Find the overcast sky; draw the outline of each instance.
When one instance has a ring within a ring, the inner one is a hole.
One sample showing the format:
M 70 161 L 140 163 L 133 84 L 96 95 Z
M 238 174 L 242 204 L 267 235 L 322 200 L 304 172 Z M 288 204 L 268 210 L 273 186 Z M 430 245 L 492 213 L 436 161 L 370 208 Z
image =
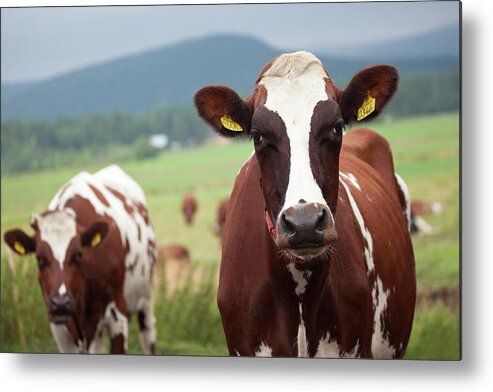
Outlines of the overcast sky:
M 287 49 L 301 49 L 304 45 L 334 47 L 344 45 L 374 43 L 436 29 L 458 22 L 458 3 L 446 1 L 402 2 L 295 4 L 216 5 L 158 6 L 27 8 L 3 8 L 1 16 L 1 82 L 26 81 L 44 78 L 91 64 L 165 45 L 186 39 L 217 33 L 231 32 L 253 35 L 276 47 Z

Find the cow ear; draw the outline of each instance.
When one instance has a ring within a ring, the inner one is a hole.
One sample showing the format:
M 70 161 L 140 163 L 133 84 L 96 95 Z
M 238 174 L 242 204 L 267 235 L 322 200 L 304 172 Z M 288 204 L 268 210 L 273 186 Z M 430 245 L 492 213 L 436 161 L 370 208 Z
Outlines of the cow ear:
M 245 101 L 241 99 L 235 91 L 223 86 L 208 86 L 198 91 L 194 97 L 194 103 L 198 113 L 201 118 L 210 125 L 221 135 L 227 137 L 233 137 L 245 135 L 250 131 L 252 116 L 252 109 Z
M 93 224 L 82 234 L 81 239 L 81 245 L 84 247 L 88 247 L 95 248 L 99 246 L 103 241 L 107 234 L 109 230 L 109 226 L 106 222 L 100 221 Z
M 16 253 L 20 255 L 25 255 L 34 252 L 36 248 L 36 243 L 35 238 L 27 235 L 23 230 L 19 229 L 12 229 L 5 232 L 4 239 L 8 246 Z
M 361 121 L 367 121 L 377 117 L 390 100 L 397 90 L 399 79 L 399 75 L 397 69 L 390 65 L 377 65 L 360 70 L 352 79 L 346 89 L 338 94 L 339 104 L 344 121 L 348 124 Z

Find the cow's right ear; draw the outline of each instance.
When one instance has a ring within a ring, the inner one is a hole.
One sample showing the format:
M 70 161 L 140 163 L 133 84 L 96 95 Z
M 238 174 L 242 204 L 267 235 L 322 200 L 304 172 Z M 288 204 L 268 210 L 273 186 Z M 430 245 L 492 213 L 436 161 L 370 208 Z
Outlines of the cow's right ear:
M 248 104 L 238 96 L 236 92 L 224 86 L 211 86 L 200 89 L 194 96 L 194 103 L 198 113 L 201 118 L 215 129 L 221 135 L 227 137 L 234 137 L 248 134 L 251 128 L 252 110 Z
M 34 238 L 29 236 L 23 231 L 20 229 L 12 229 L 5 232 L 4 239 L 8 246 L 16 253 L 20 255 L 25 255 L 34 252 L 36 248 L 36 242 Z

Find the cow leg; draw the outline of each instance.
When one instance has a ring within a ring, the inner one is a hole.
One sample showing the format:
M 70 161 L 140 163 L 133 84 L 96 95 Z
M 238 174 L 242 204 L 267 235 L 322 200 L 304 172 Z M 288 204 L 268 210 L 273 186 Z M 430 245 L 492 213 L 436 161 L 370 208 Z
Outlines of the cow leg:
M 92 354 L 101 354 L 105 353 L 104 337 L 103 335 L 105 327 L 105 325 L 103 324 L 99 324 L 96 332 L 89 346 L 89 353 Z
M 155 354 L 155 350 L 156 332 L 155 327 L 154 306 L 152 298 L 142 301 L 142 305 L 138 313 L 139 333 L 140 345 L 144 354 L 149 355 Z
M 111 341 L 110 354 L 124 354 L 127 352 L 128 342 L 128 319 L 126 315 L 126 307 L 124 301 L 121 301 L 119 307 L 115 302 L 111 302 L 106 308 L 105 317 L 109 332 Z

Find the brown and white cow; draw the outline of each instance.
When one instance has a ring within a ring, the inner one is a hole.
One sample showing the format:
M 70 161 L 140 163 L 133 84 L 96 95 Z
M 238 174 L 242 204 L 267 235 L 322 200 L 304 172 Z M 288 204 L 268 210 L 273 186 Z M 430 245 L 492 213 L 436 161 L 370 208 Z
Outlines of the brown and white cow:
M 185 221 L 187 225 L 192 225 L 194 217 L 198 207 L 196 198 L 191 194 L 187 193 L 188 194 L 185 194 L 182 200 L 182 211 Z
M 39 281 L 49 317 L 51 330 L 59 351 L 63 353 L 76 353 L 80 352 L 99 353 L 104 352 L 103 333 L 107 328 L 111 341 L 111 353 L 127 353 L 128 317 L 137 313 L 141 346 L 144 353 L 149 354 L 154 352 L 156 336 L 152 287 L 152 271 L 156 256 L 155 234 L 149 218 L 144 194 L 140 186 L 118 166 L 112 165 L 93 174 L 83 172 L 75 176 L 59 190 L 44 213 L 33 215 L 30 222 L 35 234 L 30 236 L 20 229 L 9 229 L 4 236 L 5 241 L 17 254 L 24 255 L 34 253 L 39 267 Z
M 343 127 L 359 120 L 368 120 L 378 115 L 398 88 L 398 72 L 393 66 L 379 65 L 363 69 L 354 76 L 346 89 L 342 90 L 335 85 L 319 59 L 306 51 L 278 56 L 264 68 L 257 80 L 254 92 L 244 101 L 232 90 L 223 86 L 208 86 L 197 92 L 194 99 L 199 115 L 221 135 L 229 137 L 247 134 L 253 139 L 254 152 L 239 171 L 231 196 L 228 217 L 224 230 L 218 299 L 221 316 L 230 355 L 392 358 L 403 356 L 410 335 L 415 305 L 415 263 L 409 228 L 409 207 L 405 202 L 409 197 L 394 174 L 393 161 L 388 143 L 380 135 L 368 130 L 354 131 L 343 136 Z

